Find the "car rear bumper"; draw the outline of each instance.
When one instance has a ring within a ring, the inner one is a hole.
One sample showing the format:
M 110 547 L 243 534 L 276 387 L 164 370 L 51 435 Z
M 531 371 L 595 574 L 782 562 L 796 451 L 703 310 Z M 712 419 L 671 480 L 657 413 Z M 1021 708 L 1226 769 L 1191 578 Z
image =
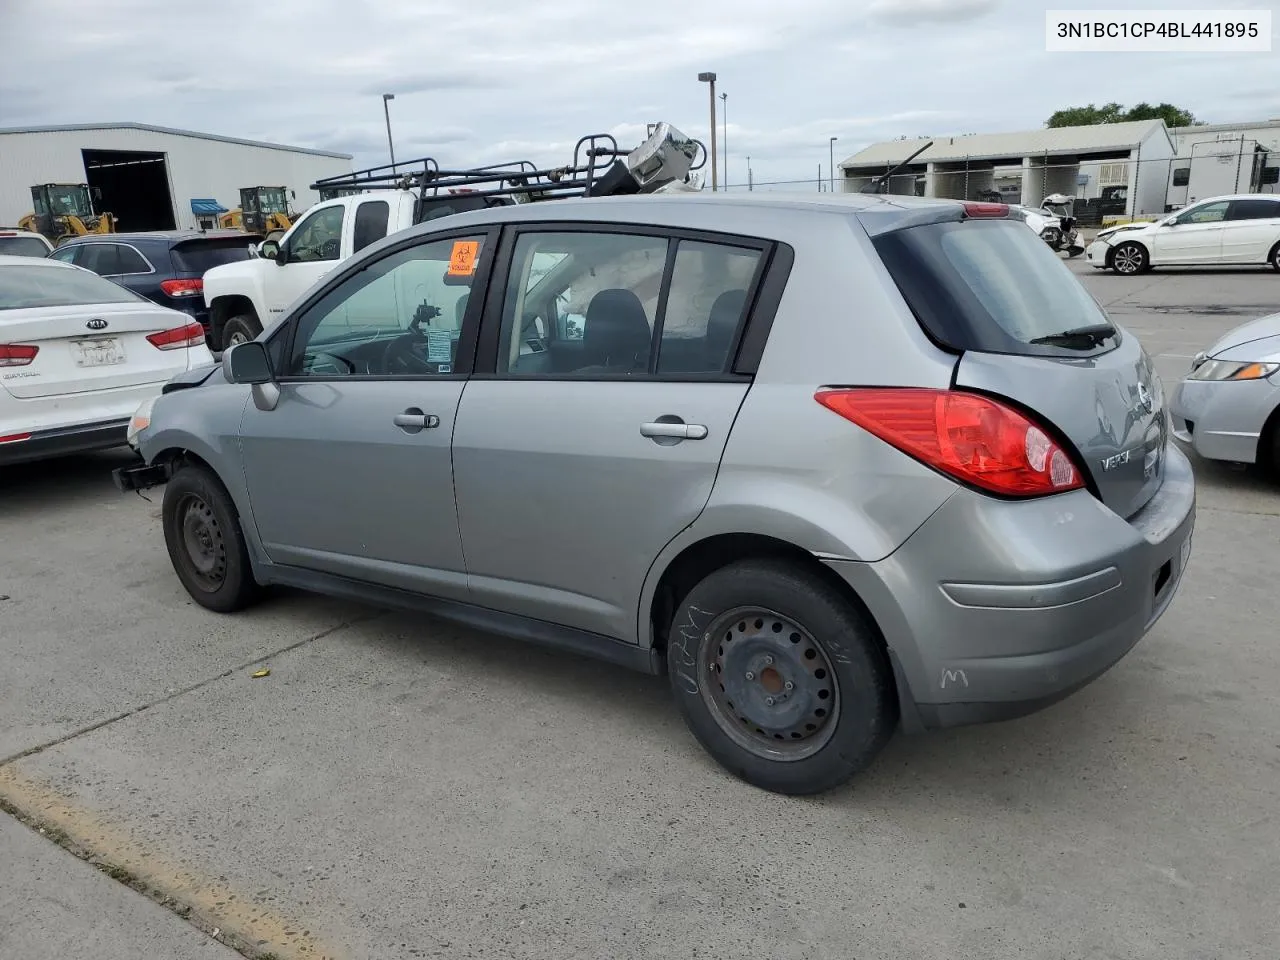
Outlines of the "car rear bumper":
M 24 439 L 0 443 L 0 464 L 11 465 L 71 454 L 111 448 L 125 445 L 129 418 L 107 421 L 33 432 Z
M 958 491 L 894 554 L 880 562 L 825 561 L 861 596 L 884 634 L 897 676 L 905 729 L 945 727 L 1010 718 L 1031 713 L 1073 693 L 1114 665 L 1150 630 L 1174 597 L 1189 557 L 1195 513 L 1194 481 L 1187 457 L 1171 445 L 1162 488 L 1138 514 L 1125 521 L 1084 490 L 1034 501 L 1004 502 L 965 490 Z
M 1256 461 L 1259 439 L 1267 420 L 1280 402 L 1280 385 L 1267 379 L 1243 381 L 1217 381 L 1183 380 L 1175 390 L 1170 405 L 1174 436 L 1183 443 L 1187 443 L 1201 456 L 1207 459 L 1252 463 Z

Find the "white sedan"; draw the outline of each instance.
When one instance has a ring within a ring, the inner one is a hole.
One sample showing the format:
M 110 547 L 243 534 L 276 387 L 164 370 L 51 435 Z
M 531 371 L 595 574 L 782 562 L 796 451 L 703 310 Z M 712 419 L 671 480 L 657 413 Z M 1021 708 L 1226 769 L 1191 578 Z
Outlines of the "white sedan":
M 204 342 L 204 329 L 187 315 L 153 303 L 127 289 L 82 268 L 49 259 L 0 255 L 0 465 L 123 445 L 132 414 L 142 402 L 159 394 L 167 380 L 196 366 L 215 362 Z
M 1134 275 L 1158 266 L 1261 265 L 1269 264 L 1280 271 L 1280 195 L 1254 194 L 1209 198 L 1152 223 L 1127 224 L 1100 231 L 1085 253 L 1087 262 L 1099 269 L 1110 268 L 1121 274 Z

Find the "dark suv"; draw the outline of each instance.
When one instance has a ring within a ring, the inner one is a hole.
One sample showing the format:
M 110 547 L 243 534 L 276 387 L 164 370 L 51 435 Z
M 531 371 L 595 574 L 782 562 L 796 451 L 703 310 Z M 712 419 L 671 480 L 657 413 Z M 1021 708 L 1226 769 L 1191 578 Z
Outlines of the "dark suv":
M 208 329 L 208 312 L 203 295 L 203 274 L 211 267 L 247 259 L 254 255 L 251 248 L 263 239 L 260 235 L 228 230 L 201 232 L 193 230 L 141 232 L 77 237 L 66 241 L 48 256 L 86 268 L 110 279 L 155 302 L 188 313 Z

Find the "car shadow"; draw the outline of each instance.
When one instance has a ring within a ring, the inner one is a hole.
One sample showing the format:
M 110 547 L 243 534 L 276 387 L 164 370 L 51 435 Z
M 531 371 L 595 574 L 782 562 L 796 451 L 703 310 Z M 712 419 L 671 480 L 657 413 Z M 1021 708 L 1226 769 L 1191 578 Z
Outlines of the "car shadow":
M 137 456 L 129 447 L 122 447 L 109 450 L 71 455 L 0 467 L 0 509 L 8 510 L 39 505 L 44 506 L 81 501 L 87 496 L 105 493 L 120 495 L 114 485 L 111 474 L 113 469 L 136 461 Z

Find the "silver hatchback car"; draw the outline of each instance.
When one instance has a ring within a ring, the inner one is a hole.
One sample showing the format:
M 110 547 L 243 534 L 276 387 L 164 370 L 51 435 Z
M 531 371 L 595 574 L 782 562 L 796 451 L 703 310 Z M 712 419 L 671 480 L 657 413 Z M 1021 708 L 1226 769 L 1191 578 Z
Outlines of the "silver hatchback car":
M 501 207 L 435 220 L 379 241 L 317 284 L 256 340 L 227 350 L 220 365 L 175 379 L 134 425 L 142 462 L 115 472 L 123 490 L 165 484 L 162 528 L 177 576 L 197 602 L 217 612 L 241 609 L 272 583 L 409 608 L 666 676 L 693 735 L 731 773 L 770 791 L 811 794 L 841 783 L 866 766 L 899 726 L 909 731 L 1015 717 L 1063 698 L 1115 664 L 1168 608 L 1189 558 L 1195 499 L 1190 463 L 1171 441 L 1162 387 L 1136 337 L 1113 324 L 1057 257 L 1001 205 L 881 196 L 803 197 L 759 194 L 588 198 Z

